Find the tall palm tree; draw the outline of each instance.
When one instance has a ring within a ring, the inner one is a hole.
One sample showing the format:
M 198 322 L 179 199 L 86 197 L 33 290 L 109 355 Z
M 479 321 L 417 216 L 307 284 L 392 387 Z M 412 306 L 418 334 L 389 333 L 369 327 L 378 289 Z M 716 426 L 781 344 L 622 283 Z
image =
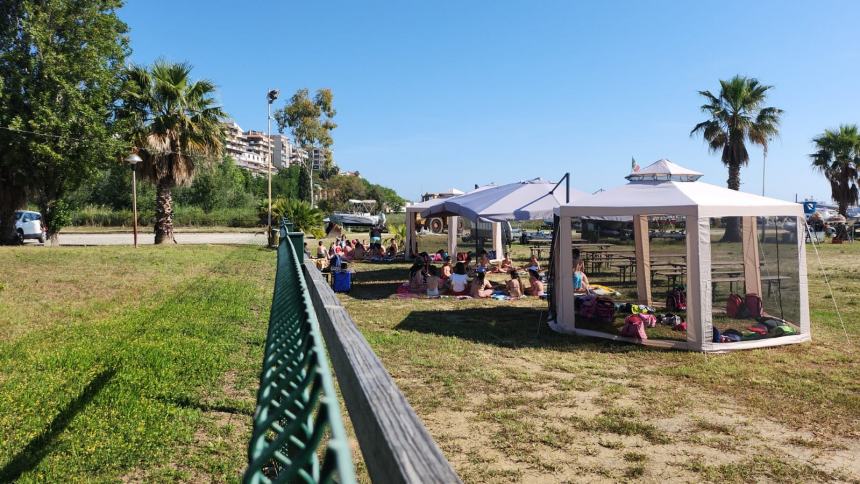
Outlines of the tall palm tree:
M 163 61 L 158 61 L 149 69 L 137 66 L 128 69 L 123 94 L 123 104 L 120 117 L 129 124 L 134 146 L 143 160 L 138 169 L 141 174 L 155 183 L 156 191 L 155 244 L 174 241 L 172 193 L 173 187 L 191 182 L 197 162 L 220 157 L 223 147 L 223 121 L 227 116 L 214 99 L 215 85 L 209 80 L 192 81 L 190 76 L 192 67 L 186 63 L 171 63 Z
M 756 79 L 737 75 L 729 80 L 720 80 L 720 91 L 718 96 L 708 91 L 698 92 L 707 100 L 700 110 L 707 114 L 709 119 L 699 123 L 691 130 L 690 135 L 701 134 L 708 145 L 711 152 L 721 151 L 721 160 L 728 168 L 729 174 L 727 184 L 729 189 L 740 190 L 740 169 L 750 161 L 746 143 L 762 146 L 766 156 L 770 140 L 777 136 L 780 119 L 783 111 L 777 108 L 765 106 L 767 92 L 773 86 L 763 85 Z M 740 235 L 738 225 L 734 219 L 727 225 L 724 240 L 739 240 Z
M 858 203 L 858 185 L 860 181 L 858 170 L 860 166 L 860 135 L 857 125 L 841 125 L 838 131 L 827 130 L 821 135 L 812 140 L 819 150 L 810 155 L 813 167 L 824 174 L 831 186 L 832 199 L 837 202 L 839 213 L 847 218 L 847 209 L 850 205 Z

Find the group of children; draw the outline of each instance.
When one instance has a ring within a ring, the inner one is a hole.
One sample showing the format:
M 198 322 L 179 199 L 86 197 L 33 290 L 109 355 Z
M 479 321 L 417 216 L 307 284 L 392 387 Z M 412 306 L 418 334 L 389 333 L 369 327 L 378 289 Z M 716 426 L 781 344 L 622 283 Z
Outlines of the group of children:
M 316 250 L 316 258 L 330 259 L 336 256 L 338 256 L 348 261 L 359 260 L 378 260 L 395 257 L 399 252 L 399 248 L 395 239 L 391 239 L 388 246 L 384 247 L 378 237 L 373 239 L 369 242 L 356 239 L 352 240 L 348 240 L 344 235 L 335 239 L 328 248 L 325 246 L 324 241 L 320 240 Z
M 496 294 L 503 294 L 511 298 L 519 298 L 527 295 L 541 297 L 545 295 L 545 287 L 540 272 L 540 264 L 533 256 L 526 267 L 529 275 L 529 286 L 524 288 L 521 282 L 519 269 L 515 268 L 511 259 L 507 256 L 497 265 L 492 264 L 486 251 L 482 251 L 474 264 L 472 253 L 462 254 L 454 264 L 452 258 L 442 251 L 432 255 L 425 253 L 419 254 L 409 272 L 409 291 L 415 294 L 425 294 L 429 297 L 438 297 L 444 294 L 455 296 L 469 296 L 473 298 L 489 298 Z M 511 277 L 503 284 L 494 285 L 486 275 L 490 273 L 506 273 Z M 441 268 L 431 263 L 442 261 Z

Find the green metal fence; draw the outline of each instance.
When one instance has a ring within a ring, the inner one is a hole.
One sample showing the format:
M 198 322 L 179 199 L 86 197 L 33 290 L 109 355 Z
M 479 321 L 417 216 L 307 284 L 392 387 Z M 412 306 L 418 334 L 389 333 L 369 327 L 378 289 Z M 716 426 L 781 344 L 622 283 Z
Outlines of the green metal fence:
M 303 234 L 291 232 L 292 226 L 286 222 L 280 229 L 280 241 L 277 252 L 277 270 L 266 345 L 249 450 L 249 465 L 244 475 L 244 483 L 289 482 L 355 482 L 354 469 L 319 325 L 301 268 L 303 256 Z

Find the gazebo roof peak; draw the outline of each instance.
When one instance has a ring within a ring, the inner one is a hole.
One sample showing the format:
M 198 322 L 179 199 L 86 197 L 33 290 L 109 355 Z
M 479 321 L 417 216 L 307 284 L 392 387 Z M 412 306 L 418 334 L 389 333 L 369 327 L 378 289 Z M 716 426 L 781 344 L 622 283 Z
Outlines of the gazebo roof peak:
M 632 182 L 661 181 L 675 181 L 690 182 L 695 181 L 702 177 L 702 173 L 691 170 L 674 163 L 669 160 L 664 158 L 659 160 L 644 168 L 631 173 L 625 178 Z

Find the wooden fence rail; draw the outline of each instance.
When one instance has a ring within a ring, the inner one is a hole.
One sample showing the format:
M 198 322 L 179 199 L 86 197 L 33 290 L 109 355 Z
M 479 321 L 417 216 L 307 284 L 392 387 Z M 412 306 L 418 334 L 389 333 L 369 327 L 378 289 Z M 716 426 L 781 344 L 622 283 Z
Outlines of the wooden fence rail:
M 461 481 L 404 396 L 366 341 L 318 269 L 309 261 L 304 264 L 305 277 L 332 365 L 370 477 L 375 483 L 456 483 Z

